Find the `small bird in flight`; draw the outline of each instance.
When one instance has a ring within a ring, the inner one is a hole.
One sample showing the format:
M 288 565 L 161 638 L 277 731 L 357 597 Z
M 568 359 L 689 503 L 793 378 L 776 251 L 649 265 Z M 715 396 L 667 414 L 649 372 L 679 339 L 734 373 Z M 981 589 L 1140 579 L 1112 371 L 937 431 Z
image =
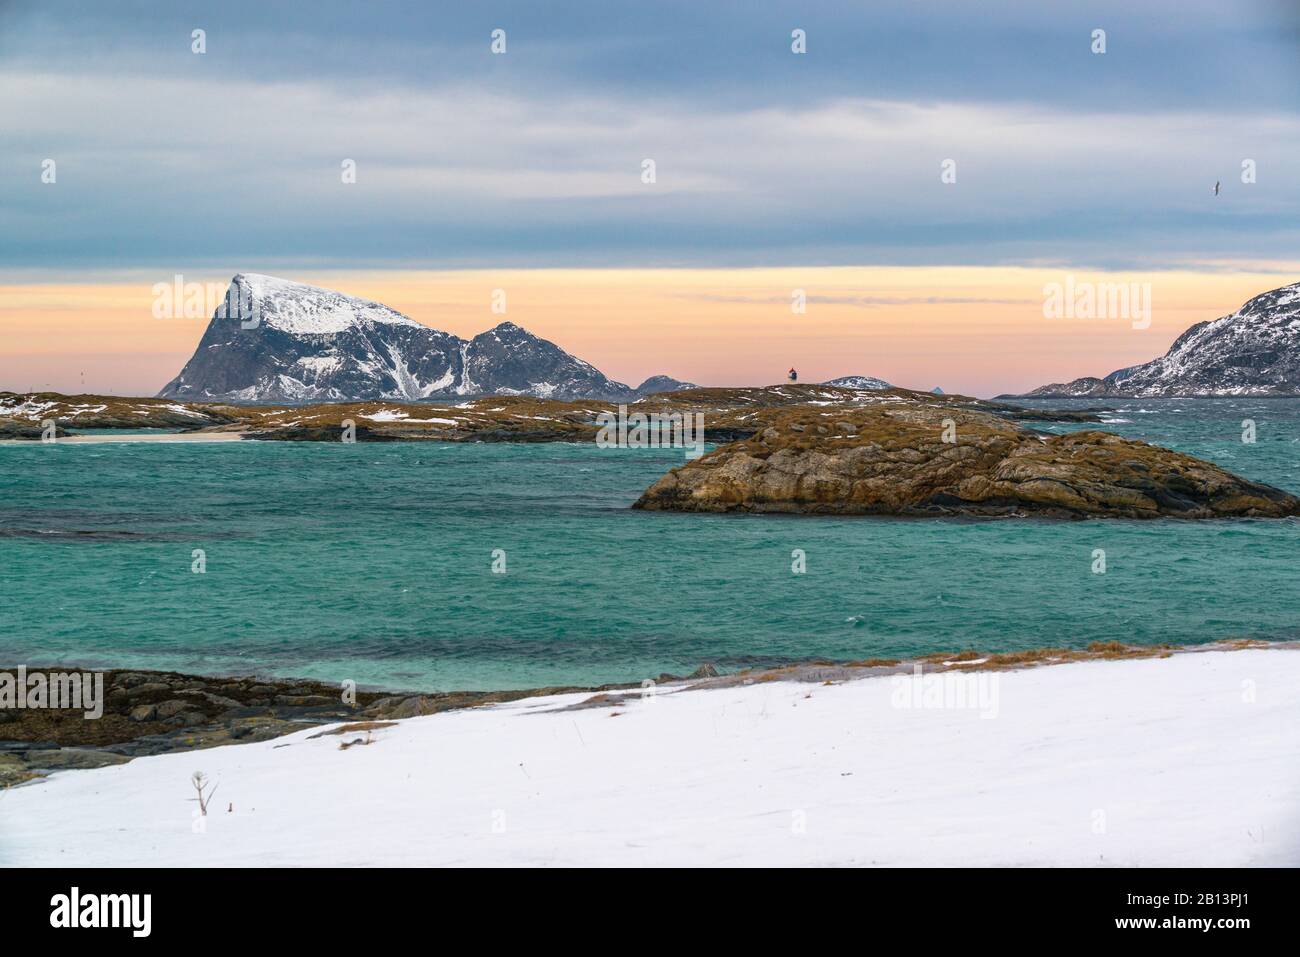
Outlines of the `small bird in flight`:
M 1214 195 L 1217 196 L 1220 194 L 1220 181 L 1216 181 L 1214 188 Z

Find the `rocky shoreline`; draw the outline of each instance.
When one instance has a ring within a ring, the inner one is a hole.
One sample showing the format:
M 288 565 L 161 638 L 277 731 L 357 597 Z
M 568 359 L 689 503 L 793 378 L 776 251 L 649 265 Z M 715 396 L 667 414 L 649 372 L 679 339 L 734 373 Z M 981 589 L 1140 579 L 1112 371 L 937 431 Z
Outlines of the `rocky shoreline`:
M 104 397 L 0 393 L 0 430 L 33 437 L 39 423 L 52 421 L 72 429 L 187 425 L 186 435 L 273 441 L 584 443 L 598 440 L 601 419 L 620 411 L 660 423 L 697 415 L 703 418 L 704 440 L 720 447 L 668 473 L 649 487 L 632 507 L 649 510 L 855 515 L 1083 518 L 1281 518 L 1300 515 L 1300 497 L 1240 477 L 1192 456 L 1093 429 L 1049 435 L 1022 422 L 1093 423 L 1103 409 L 1063 410 L 1030 409 L 958 395 L 936 395 L 895 388 L 868 390 L 834 386 L 790 384 L 757 388 L 696 388 L 652 395 L 622 406 L 596 401 L 571 402 L 520 396 L 488 396 L 448 405 L 373 401 L 292 406 L 243 406 Z
M 0 432 L 11 438 L 40 439 L 42 422 L 56 421 L 60 436 L 71 434 L 66 430 L 171 429 L 192 433 L 235 433 L 250 440 L 338 442 L 346 423 L 351 421 L 355 441 L 542 442 L 592 442 L 598 431 L 597 416 L 618 411 L 618 405 L 597 400 L 576 402 L 520 396 L 483 396 L 454 404 L 381 401 L 318 403 L 296 406 L 164 401 L 159 399 L 49 393 L 0 393 Z M 721 443 L 748 438 L 780 410 L 804 406 L 856 406 L 884 401 L 905 402 L 963 410 L 978 410 L 1004 419 L 1062 422 L 1099 422 L 1102 409 L 1068 410 L 1033 409 L 957 395 L 939 396 L 902 389 L 866 390 L 818 385 L 787 385 L 756 388 L 697 388 L 651 395 L 625 405 L 629 412 L 665 415 L 697 412 L 706 415 L 705 441 Z
M 90 769 L 125 763 L 135 758 L 271 740 L 314 726 L 338 726 L 327 733 L 363 732 L 397 720 L 545 696 L 584 693 L 591 696 L 563 710 L 614 709 L 648 693 L 642 682 L 613 683 L 596 686 L 557 686 L 499 691 L 398 692 L 357 690 L 354 703 L 347 703 L 338 685 L 315 681 L 237 676 L 202 676 L 166 671 L 108 670 L 104 673 L 104 714 L 89 721 L 79 709 L 0 710 L 0 790 L 30 782 L 57 771 Z M 938 652 L 905 659 L 878 657 L 852 661 L 818 659 L 720 674 L 712 665 L 704 664 L 688 675 L 660 674 L 654 685 L 684 684 L 689 690 L 785 681 L 831 684 L 879 675 L 912 674 L 918 665 L 928 671 L 999 671 L 1088 661 L 1167 657 L 1177 654 L 1267 647 L 1300 651 L 1300 642 L 1269 642 L 1241 639 L 1192 646 L 1137 646 L 1101 641 L 1080 649 L 1044 648 L 1005 652 Z
M 268 740 L 314 725 L 392 720 L 540 695 L 580 691 L 600 692 L 633 687 L 629 685 L 573 686 L 505 691 L 461 691 L 425 693 L 357 690 L 349 701 L 339 685 L 310 680 L 209 676 L 133 669 L 104 671 L 103 715 L 87 720 L 82 709 L 0 709 L 0 788 L 21 783 L 54 771 L 93 768 L 123 763 L 137 757 Z M 705 666 L 690 677 L 706 677 L 717 673 Z M 41 671 L 83 671 L 87 669 L 52 667 Z M 684 680 L 681 676 L 661 675 L 659 681 Z M 0 672 L 15 673 L 15 668 L 0 667 Z

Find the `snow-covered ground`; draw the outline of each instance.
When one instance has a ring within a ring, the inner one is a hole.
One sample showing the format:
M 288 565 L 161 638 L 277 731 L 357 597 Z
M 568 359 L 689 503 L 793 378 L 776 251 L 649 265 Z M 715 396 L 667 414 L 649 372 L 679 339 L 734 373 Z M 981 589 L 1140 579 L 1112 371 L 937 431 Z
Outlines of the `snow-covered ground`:
M 831 686 L 775 681 L 700 691 L 659 690 L 655 696 L 611 708 L 557 711 L 589 696 L 570 695 L 413 719 L 374 732 L 371 745 L 339 746 L 364 734 L 316 737 L 316 728 L 276 741 L 143 759 L 94 771 L 71 771 L 0 794 L 0 865 L 149 865 L 305 864 L 490 865 L 849 864 L 1300 865 L 1300 653 L 1281 649 L 1178 654 L 1166 659 L 1085 662 L 1001 673 L 973 672 L 969 707 L 928 708 L 904 678 L 876 677 Z M 200 769 L 217 787 L 205 828 L 194 827 L 190 775 Z

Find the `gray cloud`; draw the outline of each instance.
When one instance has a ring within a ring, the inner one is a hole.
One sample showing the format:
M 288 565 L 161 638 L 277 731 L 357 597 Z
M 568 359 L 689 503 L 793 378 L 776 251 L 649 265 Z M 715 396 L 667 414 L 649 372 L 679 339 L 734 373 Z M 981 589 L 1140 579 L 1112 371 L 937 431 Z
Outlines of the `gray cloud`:
M 1297 87 L 1274 59 L 1269 4 L 1250 6 L 1225 25 L 1207 2 L 1180 3 L 1176 19 L 1111 3 L 1096 12 L 1109 26 L 1111 53 L 1071 60 L 1075 34 L 1089 26 L 1032 4 L 882 6 L 871 17 L 849 4 L 828 4 L 807 20 L 813 52 L 803 61 L 787 51 L 794 6 L 726 14 L 681 7 L 676 21 L 657 6 L 590 21 L 588 5 L 510 5 L 430 19 L 414 5 L 328 5 L 311 17 L 253 6 L 147 5 L 18 4 L 0 9 L 0 133 L 7 145 L 0 157 L 0 266 L 222 263 L 235 269 L 315 265 L 732 265 L 1034 261 L 1151 267 L 1191 259 L 1286 258 L 1300 201 L 1300 121 L 1286 103 Z M 1236 100 L 1185 93 L 1227 70 Z M 511 24 L 508 56 L 488 55 L 486 34 L 499 21 Z M 881 80 L 880 61 L 911 56 L 906 82 Z M 1170 53 L 1136 63 L 1159 39 L 1168 50 L 1204 54 L 1194 67 Z M 202 22 L 209 29 L 209 53 L 189 54 L 189 28 Z M 1259 183 L 1241 185 L 1237 165 L 1247 156 L 1259 163 Z M 57 186 L 39 183 L 40 162 L 49 156 L 60 164 Z M 338 166 L 346 157 L 358 163 L 358 183 L 342 186 Z M 658 182 L 648 187 L 638 176 L 643 158 L 657 161 Z M 939 163 L 957 160 L 957 184 L 940 184 Z M 856 73 L 845 70 L 848 39 L 860 44 Z M 1019 29 L 1014 56 L 997 33 Z M 1242 76 L 1257 84 L 1255 95 L 1240 96 Z M 928 51 L 937 44 L 950 62 L 936 63 Z

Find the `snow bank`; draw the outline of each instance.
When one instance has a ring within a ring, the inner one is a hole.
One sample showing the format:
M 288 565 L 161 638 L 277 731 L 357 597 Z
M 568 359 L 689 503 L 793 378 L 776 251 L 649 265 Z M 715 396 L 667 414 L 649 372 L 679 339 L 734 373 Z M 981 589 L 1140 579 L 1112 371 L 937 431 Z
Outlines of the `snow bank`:
M 777 681 L 698 691 L 662 688 L 653 697 L 610 708 L 558 711 L 589 696 L 570 695 L 408 720 L 374 732 L 372 744 L 339 748 L 364 734 L 315 737 L 319 728 L 264 743 L 141 759 L 122 766 L 57 774 L 44 782 L 0 793 L 0 865 L 503 865 L 838 864 L 861 865 L 1300 865 L 1300 653 L 1280 649 L 1177 654 L 1171 658 L 1077 663 L 1013 672 L 972 674 L 993 696 L 970 708 L 901 707 L 899 679 L 881 676 L 832 686 Z M 193 828 L 190 775 L 200 769 L 217 785 L 205 831 Z

